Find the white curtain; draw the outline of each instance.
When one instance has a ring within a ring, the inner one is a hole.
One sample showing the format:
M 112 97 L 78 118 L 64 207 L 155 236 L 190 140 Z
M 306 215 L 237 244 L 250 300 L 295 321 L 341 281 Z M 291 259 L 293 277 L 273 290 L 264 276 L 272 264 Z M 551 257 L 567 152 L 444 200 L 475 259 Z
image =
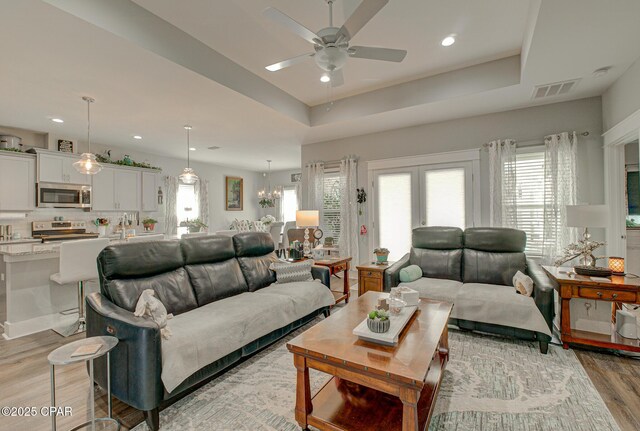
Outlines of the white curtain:
M 199 218 L 205 225 L 209 226 L 209 184 L 208 180 L 199 179 L 195 186 L 195 198 L 198 203 L 199 213 Z
M 489 156 L 490 190 L 490 218 L 491 226 L 496 227 L 502 227 L 517 228 L 517 192 L 516 169 L 516 144 L 514 140 L 510 139 L 491 141 L 488 146 Z
M 359 249 L 358 245 L 359 229 L 357 195 L 357 159 L 350 156 L 340 161 L 340 174 L 339 178 L 340 192 L 340 208 L 341 230 L 338 247 L 339 245 L 340 256 L 348 256 L 352 257 L 352 261 L 359 265 Z
M 302 197 L 302 184 L 303 183 L 299 182 L 295 184 L 296 195 L 297 205 L 297 209 L 299 210 L 303 208 Z
M 544 179 L 545 183 L 544 208 L 543 258 L 546 263 L 552 263 L 566 245 L 576 241 L 578 236 L 576 228 L 567 228 L 566 205 L 576 205 L 577 199 L 576 163 L 577 143 L 577 137 L 575 132 L 565 132 L 545 137 L 545 166 Z
M 165 213 L 165 234 L 171 236 L 176 235 L 178 222 L 177 215 L 177 203 L 178 181 L 178 177 L 166 176 L 164 179 L 166 204 Z
M 323 203 L 324 183 L 324 162 L 311 162 L 307 167 L 307 203 L 306 208 L 300 207 L 299 210 L 316 210 L 320 211 L 320 219 L 322 224 Z

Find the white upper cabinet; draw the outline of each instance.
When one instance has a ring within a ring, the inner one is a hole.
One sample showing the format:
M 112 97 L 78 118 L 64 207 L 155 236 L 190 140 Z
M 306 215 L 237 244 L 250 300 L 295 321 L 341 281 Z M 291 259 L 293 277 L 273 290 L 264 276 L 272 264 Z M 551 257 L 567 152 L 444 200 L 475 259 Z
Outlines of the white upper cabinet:
M 142 172 L 142 211 L 157 211 L 158 209 L 157 191 L 159 186 L 158 174 L 153 172 Z
M 0 211 L 30 211 L 35 209 L 35 201 L 36 197 L 35 190 L 35 158 L 21 155 L 8 155 L 0 154 Z
M 38 182 L 62 183 L 86 185 L 91 185 L 91 175 L 86 175 L 79 173 L 72 164 L 81 158 L 77 155 L 65 154 L 61 154 L 38 152 Z
M 97 174 L 93 175 L 92 198 L 92 209 L 95 211 L 140 211 L 141 207 L 141 172 L 137 170 L 122 168 L 104 166 L 102 170 Z

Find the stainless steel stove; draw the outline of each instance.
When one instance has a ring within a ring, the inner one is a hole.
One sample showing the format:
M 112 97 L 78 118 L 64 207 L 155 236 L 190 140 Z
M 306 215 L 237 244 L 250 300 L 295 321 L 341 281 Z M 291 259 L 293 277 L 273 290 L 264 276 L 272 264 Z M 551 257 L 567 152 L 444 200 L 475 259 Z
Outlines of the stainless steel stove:
M 96 233 L 90 233 L 86 232 L 86 221 L 39 221 L 35 222 L 32 222 L 32 238 L 41 239 L 43 243 L 48 242 L 96 238 L 100 235 Z

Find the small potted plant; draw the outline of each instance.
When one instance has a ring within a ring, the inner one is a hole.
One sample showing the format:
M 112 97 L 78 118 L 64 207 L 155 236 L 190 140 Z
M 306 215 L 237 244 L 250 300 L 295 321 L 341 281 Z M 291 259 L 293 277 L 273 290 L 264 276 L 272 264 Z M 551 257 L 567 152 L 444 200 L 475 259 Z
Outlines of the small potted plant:
M 387 248 L 376 248 L 374 251 L 375 256 L 376 254 L 378 264 L 384 264 L 388 261 L 389 251 Z
M 97 218 L 94 222 L 98 229 L 98 233 L 100 237 L 102 237 L 106 236 L 106 230 L 109 225 L 109 220 L 106 218 Z
M 150 218 L 146 218 L 142 221 L 144 229 L 144 230 L 148 232 L 154 231 L 155 227 L 155 225 L 158 221 L 156 219 Z
M 370 312 L 368 316 L 367 323 L 368 328 L 373 332 L 378 333 L 383 333 L 389 331 L 390 325 L 389 312 L 382 309 L 378 309 Z
M 208 226 L 202 222 L 199 218 L 197 218 L 186 222 L 186 224 L 188 228 L 189 233 L 195 233 L 200 232 L 203 228 L 207 228 Z

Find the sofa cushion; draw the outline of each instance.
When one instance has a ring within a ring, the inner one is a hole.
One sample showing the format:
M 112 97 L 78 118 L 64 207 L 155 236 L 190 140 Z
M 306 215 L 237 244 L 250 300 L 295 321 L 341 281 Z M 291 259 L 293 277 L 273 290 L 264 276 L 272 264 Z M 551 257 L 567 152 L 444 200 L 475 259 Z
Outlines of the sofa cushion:
M 257 293 L 244 293 L 213 302 L 175 317 L 168 322 L 172 335 L 170 339 L 162 341 L 162 370 L 161 377 L 167 392 L 171 392 L 183 381 L 197 371 L 219 359 L 268 334 L 314 312 L 320 308 L 333 304 L 334 299 L 328 288 L 319 282 L 292 283 L 272 286 Z
M 127 310 L 133 312 L 140 296 L 143 291 L 147 289 L 152 289 L 155 293 L 156 297 L 163 303 L 166 308 L 168 313 L 176 315 L 193 309 L 198 306 L 195 296 L 186 271 L 183 267 L 178 269 L 149 277 L 145 277 L 132 279 L 123 279 L 111 280 L 107 286 L 111 300 L 118 306 Z
M 412 246 L 418 248 L 423 248 L 441 250 L 459 249 L 463 247 L 463 232 L 460 228 L 454 227 L 421 227 L 413 229 L 412 234 Z
M 275 250 L 273 240 L 270 234 L 265 232 L 240 232 L 232 237 L 235 251 L 237 257 L 251 257 L 267 255 Z
M 455 300 L 451 316 L 453 318 L 518 328 L 542 333 L 551 336 L 551 332 L 543 316 L 537 307 L 533 298 L 518 294 L 512 286 L 474 283 L 464 283 Z
M 409 263 L 420 267 L 424 277 L 433 278 L 441 278 L 462 281 L 462 257 L 463 249 L 443 250 L 437 250 L 412 247 L 410 254 Z
M 293 314 L 289 316 L 292 321 L 305 316 L 321 308 L 331 306 L 335 304 L 335 299 L 329 288 L 317 280 L 312 281 L 302 281 L 283 284 L 274 284 L 256 292 L 256 295 L 279 295 L 284 297 L 291 302 Z
M 126 278 L 147 277 L 175 270 L 183 266 L 184 262 L 180 241 L 154 241 L 152 242 L 120 244 L 106 247 L 98 256 L 98 268 L 101 276 L 109 280 Z
M 247 284 L 238 262 L 234 257 L 221 262 L 191 265 L 186 265 L 186 269 L 188 273 L 199 306 L 231 296 L 240 294 L 249 291 Z
M 405 286 L 410 288 L 419 292 L 420 298 L 423 298 L 452 303 L 455 303 L 455 300 L 461 289 L 463 284 L 459 281 L 444 279 L 423 277 L 412 282 L 406 282 L 400 283 L 400 286 Z
M 411 282 L 420 279 L 423 275 L 420 267 L 416 265 L 410 265 L 400 270 L 399 279 L 402 282 Z
M 479 228 L 467 228 L 464 232 L 464 247 L 476 250 L 495 252 L 524 252 L 526 245 L 526 233 L 522 230 L 506 228 L 498 228 L 483 227 Z
M 278 259 L 274 252 L 272 252 L 264 256 L 250 257 L 240 257 L 237 259 L 248 286 L 249 292 L 254 292 L 276 282 L 276 277 L 275 272 L 269 269 L 271 264 L 278 261 Z
M 232 238 L 227 236 L 211 235 L 200 236 L 182 239 L 181 245 L 186 265 L 222 262 L 235 257 L 235 250 L 233 246 Z
M 526 257 L 524 253 L 520 252 L 491 252 L 464 248 L 463 272 L 464 274 L 463 281 L 466 283 L 483 283 L 503 285 L 512 285 L 512 281 L 515 274 L 519 271 L 526 273 Z

